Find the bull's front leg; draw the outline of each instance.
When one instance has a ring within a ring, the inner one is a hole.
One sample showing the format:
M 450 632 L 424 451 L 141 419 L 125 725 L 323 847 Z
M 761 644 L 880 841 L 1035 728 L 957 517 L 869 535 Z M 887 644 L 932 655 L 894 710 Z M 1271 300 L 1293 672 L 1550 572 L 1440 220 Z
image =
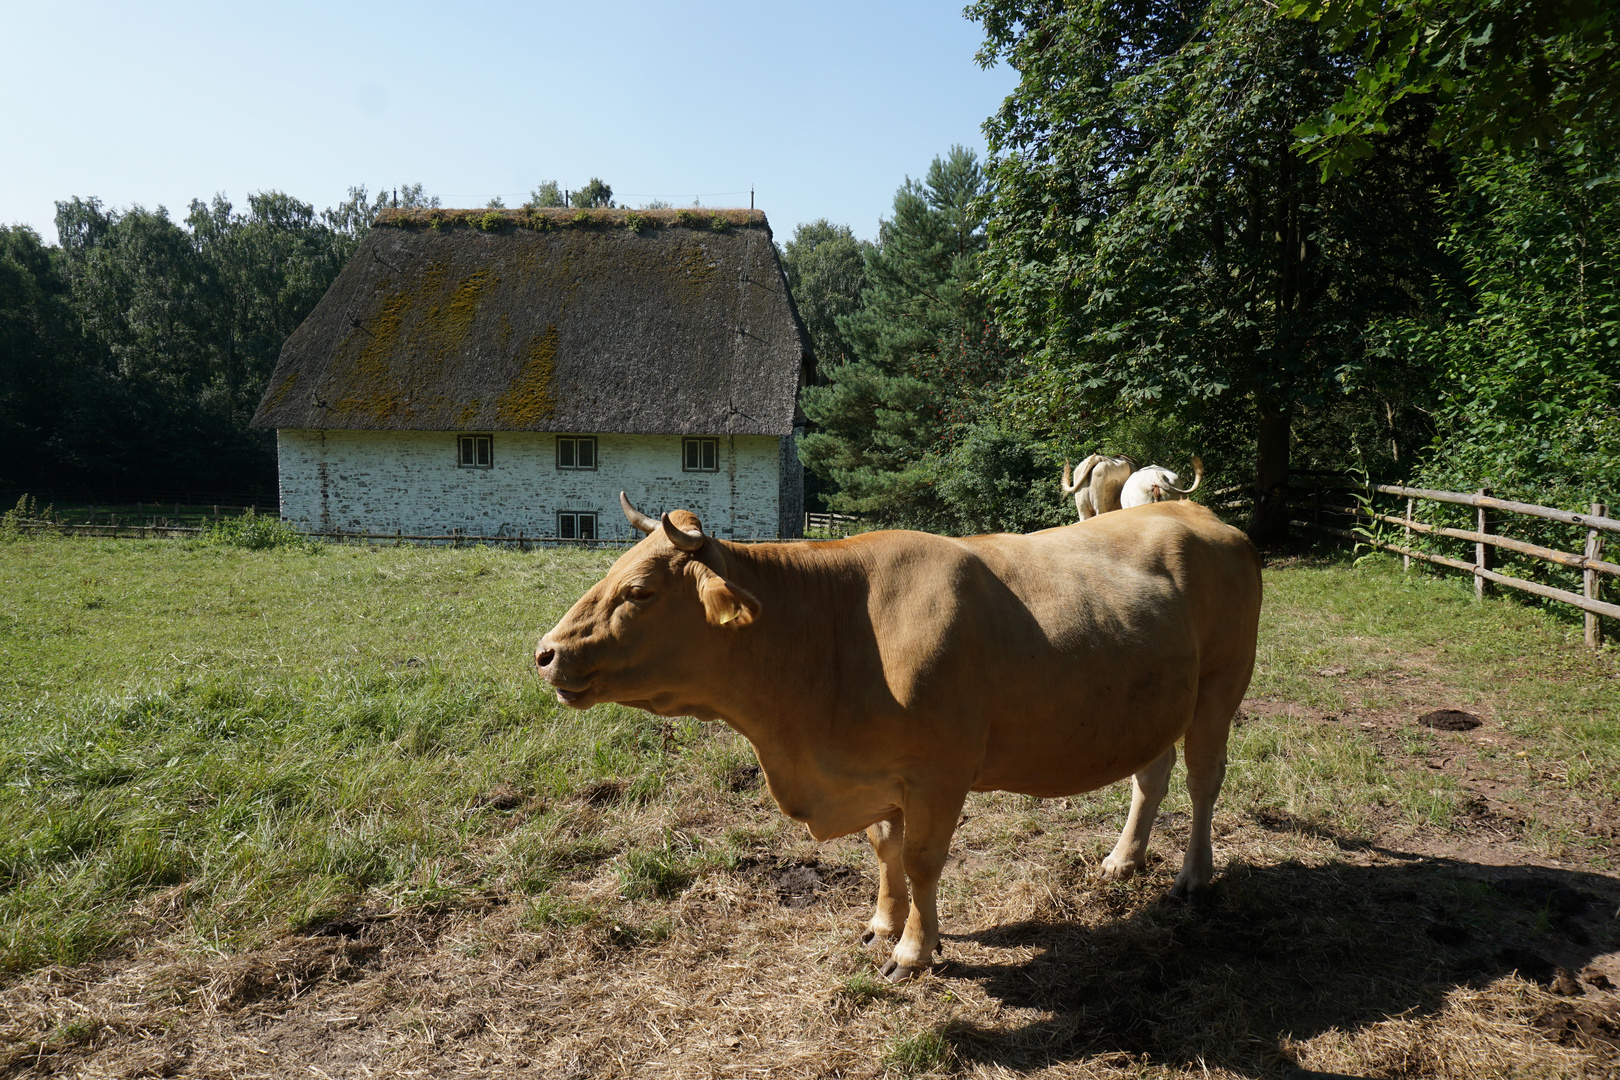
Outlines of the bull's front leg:
M 910 887 L 911 901 L 903 933 L 889 960 L 880 970 L 881 975 L 894 982 L 917 976 L 930 965 L 940 946 L 937 906 L 938 882 L 948 856 L 949 846 L 967 792 L 963 789 L 952 794 L 908 800 L 903 812 L 903 830 L 900 837 L 901 861 Z

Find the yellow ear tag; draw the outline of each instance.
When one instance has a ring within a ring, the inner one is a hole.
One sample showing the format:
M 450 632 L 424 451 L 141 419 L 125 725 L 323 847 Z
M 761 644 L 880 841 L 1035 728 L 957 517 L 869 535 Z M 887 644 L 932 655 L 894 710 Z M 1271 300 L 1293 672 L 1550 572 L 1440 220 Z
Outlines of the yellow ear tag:
M 736 618 L 736 612 L 735 609 L 727 612 L 721 617 L 719 621 L 721 625 L 725 625 Z

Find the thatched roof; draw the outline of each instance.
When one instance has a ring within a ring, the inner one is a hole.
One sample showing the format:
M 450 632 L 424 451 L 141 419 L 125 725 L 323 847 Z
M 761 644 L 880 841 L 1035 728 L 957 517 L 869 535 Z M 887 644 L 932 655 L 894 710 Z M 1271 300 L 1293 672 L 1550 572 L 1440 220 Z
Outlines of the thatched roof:
M 786 288 L 765 216 L 757 211 L 483 210 L 385 211 L 316 308 L 287 341 L 253 422 L 253 427 L 415 430 L 503 430 L 707 434 L 790 434 L 801 370 L 810 348 Z

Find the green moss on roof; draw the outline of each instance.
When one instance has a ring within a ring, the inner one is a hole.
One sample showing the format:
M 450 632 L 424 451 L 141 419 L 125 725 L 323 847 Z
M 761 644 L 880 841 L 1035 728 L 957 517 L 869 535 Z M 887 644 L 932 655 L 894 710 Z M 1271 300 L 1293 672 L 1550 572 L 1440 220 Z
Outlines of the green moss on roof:
M 553 324 L 546 327 L 545 332 L 531 341 L 525 353 L 523 366 L 506 391 L 497 399 L 496 418 L 500 427 L 518 430 L 531 430 L 539 427 L 554 414 L 556 403 L 553 390 L 559 329 Z

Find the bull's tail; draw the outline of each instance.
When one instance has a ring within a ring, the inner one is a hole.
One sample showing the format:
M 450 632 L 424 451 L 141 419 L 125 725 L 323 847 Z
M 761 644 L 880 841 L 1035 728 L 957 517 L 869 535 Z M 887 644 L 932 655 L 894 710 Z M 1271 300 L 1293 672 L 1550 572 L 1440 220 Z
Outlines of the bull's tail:
M 1191 458 L 1195 473 L 1195 481 L 1189 488 L 1181 489 L 1167 483 L 1163 486 L 1169 490 L 1183 495 L 1191 493 L 1197 489 L 1204 475 L 1204 468 L 1201 458 L 1195 455 Z
M 1071 495 L 1083 488 L 1089 483 L 1091 473 L 1103 458 L 1098 454 L 1091 454 L 1081 464 L 1079 473 L 1071 478 L 1071 465 L 1066 457 L 1061 485 L 1064 495 Z

